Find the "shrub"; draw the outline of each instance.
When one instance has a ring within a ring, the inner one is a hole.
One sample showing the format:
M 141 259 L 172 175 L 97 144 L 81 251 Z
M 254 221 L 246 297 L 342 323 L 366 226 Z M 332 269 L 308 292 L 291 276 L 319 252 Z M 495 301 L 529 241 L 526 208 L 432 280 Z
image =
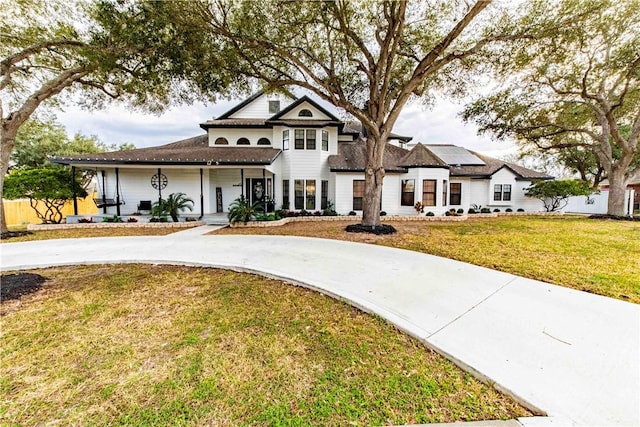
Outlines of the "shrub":
M 232 224 L 238 222 L 242 222 L 245 224 L 263 212 L 264 208 L 260 202 L 258 202 L 251 204 L 247 198 L 242 195 L 230 204 L 228 218 Z
M 506 211 L 504 212 L 512 212 L 514 211 L 510 208 L 508 208 L 504 210 Z
M 476 214 L 477 212 L 477 210 L 473 208 L 469 208 L 468 211 L 469 214 Z
M 330 200 L 327 200 L 327 204 L 325 208 L 323 209 L 322 214 L 324 216 L 336 216 L 338 215 L 336 211 L 335 212 L 335 207 L 334 203 Z
M 313 211 L 313 216 L 321 216 L 322 214 L 323 213 L 317 210 L 314 213 Z
M 92 218 L 80 218 L 78 221 L 78 223 L 93 223 L 93 222 Z
M 310 216 L 311 214 L 311 213 L 304 209 L 303 209 L 299 211 L 299 216 L 305 217 L 306 216 Z
M 178 216 L 180 212 L 186 209 L 192 212 L 193 208 L 193 200 L 185 195 L 185 193 L 179 192 L 170 194 L 166 200 L 162 199 L 152 205 L 152 215 L 160 217 L 169 215 L 174 222 L 178 222 Z
M 127 220 L 128 223 L 137 223 L 138 221 L 137 219 L 133 217 L 129 217 Z
M 380 216 L 385 216 L 387 215 L 386 211 L 381 211 L 380 214 Z
M 525 210 L 521 208 L 519 208 L 518 207 L 517 212 L 525 212 Z
M 491 213 L 491 210 L 488 208 L 482 208 L 480 211 L 480 213 Z
M 544 207 L 547 212 L 557 211 L 565 207 L 568 203 L 569 197 L 576 196 L 588 196 L 594 192 L 594 190 L 589 183 L 581 180 L 552 180 L 548 181 L 540 181 L 536 182 L 530 187 L 526 189 L 525 196 L 540 199 L 543 203 Z
M 457 214 L 462 215 L 460 214 L 464 214 L 464 210 L 461 208 L 460 208 L 456 210 Z
M 414 208 L 418 213 L 424 213 L 424 207 L 420 201 L 419 201 L 415 203 Z
M 197 219 L 193 217 L 186 217 L 185 220 L 187 222 L 193 222 L 197 221 Z
M 501 212 L 501 210 L 497 208 L 496 208 L 492 211 L 496 213 L 498 212 Z
M 275 215 L 279 216 L 281 218 L 288 217 L 291 212 L 286 209 L 280 209 L 275 211 Z
M 425 213 L 427 214 L 425 215 L 430 217 L 435 215 L 434 212 L 429 211 L 430 212 Z
M 350 216 L 355 216 L 357 215 L 355 211 L 351 211 L 347 214 Z

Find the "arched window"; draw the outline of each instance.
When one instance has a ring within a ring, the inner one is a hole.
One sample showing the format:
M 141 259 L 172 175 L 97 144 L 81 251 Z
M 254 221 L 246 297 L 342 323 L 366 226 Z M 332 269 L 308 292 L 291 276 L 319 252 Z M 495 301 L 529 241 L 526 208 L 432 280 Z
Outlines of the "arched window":
M 243 137 L 238 139 L 236 144 L 239 145 L 250 145 L 250 142 L 247 138 Z
M 271 145 L 271 143 L 269 139 L 263 137 L 258 140 L 257 145 Z
M 307 109 L 304 109 L 300 111 L 298 115 L 300 117 L 313 117 L 311 111 Z
M 215 140 L 214 145 L 227 145 L 229 144 L 227 139 L 223 137 L 220 137 Z

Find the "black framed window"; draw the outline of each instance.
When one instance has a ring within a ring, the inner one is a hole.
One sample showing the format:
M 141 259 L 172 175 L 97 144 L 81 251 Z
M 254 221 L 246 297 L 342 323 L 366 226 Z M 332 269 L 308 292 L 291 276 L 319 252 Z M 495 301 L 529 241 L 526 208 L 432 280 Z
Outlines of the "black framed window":
M 321 183 L 321 209 L 325 209 L 327 208 L 328 200 L 328 181 L 326 180 L 322 180 Z
M 436 186 L 437 180 L 423 180 L 423 189 L 422 204 L 425 206 L 436 206 Z
M 308 129 L 307 131 L 306 129 L 306 149 L 309 150 L 315 150 L 316 148 L 316 130 L 312 129 Z
M 401 206 L 414 206 L 415 179 L 406 179 L 401 181 Z
M 227 145 L 229 144 L 227 139 L 223 137 L 220 137 L 215 140 L 214 145 Z
M 450 199 L 449 204 L 452 205 L 461 205 L 461 183 L 450 183 Z
M 303 109 L 299 112 L 298 116 L 301 117 L 313 117 L 312 113 L 310 110 L 306 109 Z
M 238 145 L 250 145 L 250 142 L 248 138 L 242 137 L 243 138 L 239 138 L 236 143 Z
M 283 138 L 282 136 L 283 142 L 283 150 L 289 150 L 289 145 L 290 131 L 288 130 L 283 130 Z
M 365 180 L 353 180 L 353 199 L 352 210 L 358 211 L 363 209 L 363 200 L 365 184 Z
M 502 185 L 500 184 L 495 184 L 494 187 L 494 195 L 493 200 L 496 201 L 501 201 L 502 199 Z
M 282 203 L 283 209 L 289 209 L 290 204 L 289 195 L 289 180 L 283 180 L 282 183 L 282 190 L 283 198 Z
M 305 131 L 302 129 L 296 129 L 295 132 L 295 136 L 294 147 L 296 150 L 300 150 L 304 149 L 304 145 Z
M 503 201 L 511 201 L 511 185 L 509 184 L 504 184 L 503 187 L 502 193 L 503 197 Z
M 271 145 L 271 141 L 267 138 L 263 137 L 257 141 L 257 145 Z
M 270 100 L 269 103 L 269 112 L 270 114 L 274 114 L 280 112 L 280 101 L 278 100 Z
M 294 183 L 295 198 L 294 202 L 295 209 L 298 210 L 304 209 L 304 180 L 295 180 Z
M 306 180 L 305 191 L 306 189 L 306 201 L 305 210 L 315 210 L 316 204 L 316 180 Z
M 328 151 L 329 139 L 329 135 L 328 131 L 322 130 L 322 143 L 321 147 L 322 151 Z

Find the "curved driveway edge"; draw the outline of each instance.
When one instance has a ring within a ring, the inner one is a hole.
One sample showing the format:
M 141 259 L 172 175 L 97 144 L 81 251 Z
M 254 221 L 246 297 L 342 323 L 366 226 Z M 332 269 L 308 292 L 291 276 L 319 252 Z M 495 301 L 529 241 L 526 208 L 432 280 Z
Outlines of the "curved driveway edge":
M 371 245 L 323 239 L 277 236 L 196 235 L 178 233 L 168 236 L 96 238 L 51 240 L 0 244 L 0 268 L 5 271 L 64 265 L 106 263 L 152 263 L 218 267 L 257 273 L 313 288 L 381 316 L 470 371 L 511 395 L 533 410 L 576 425 L 640 425 L 640 306 L 421 253 Z M 539 418 L 531 418 L 529 425 L 538 425 Z

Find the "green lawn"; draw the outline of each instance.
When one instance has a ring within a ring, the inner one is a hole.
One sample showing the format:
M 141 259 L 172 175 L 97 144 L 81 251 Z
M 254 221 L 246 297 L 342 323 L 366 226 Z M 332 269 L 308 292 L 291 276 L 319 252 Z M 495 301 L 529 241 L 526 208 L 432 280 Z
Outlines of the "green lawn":
M 48 278 L 39 290 L 18 299 L 2 301 L 2 346 L 0 352 L 0 425 L 319 425 L 328 426 L 399 424 L 511 418 L 530 415 L 526 410 L 380 319 L 317 293 L 257 276 L 213 269 L 144 265 L 107 265 L 57 268 L 31 271 Z M 5 274 L 3 281 L 6 287 L 12 281 Z
M 385 222 L 398 228 L 398 233 L 390 236 L 378 236 L 345 232 L 344 227 L 354 221 L 290 223 L 282 227 L 221 230 L 217 233 L 246 234 L 277 234 L 310 236 L 348 240 L 391 246 L 455 259 L 539 280 L 640 304 L 640 222 L 598 220 L 575 216 L 544 216 L 532 217 L 518 216 L 506 217 L 478 218 L 460 222 Z
M 165 235 L 184 230 L 180 228 L 160 227 L 125 227 L 102 228 L 65 229 L 34 231 L 24 235 L 0 240 L 1 243 L 8 243 L 29 241 L 71 238 L 98 237 L 135 236 L 142 236 Z M 26 231 L 26 227 L 10 227 L 10 231 Z

